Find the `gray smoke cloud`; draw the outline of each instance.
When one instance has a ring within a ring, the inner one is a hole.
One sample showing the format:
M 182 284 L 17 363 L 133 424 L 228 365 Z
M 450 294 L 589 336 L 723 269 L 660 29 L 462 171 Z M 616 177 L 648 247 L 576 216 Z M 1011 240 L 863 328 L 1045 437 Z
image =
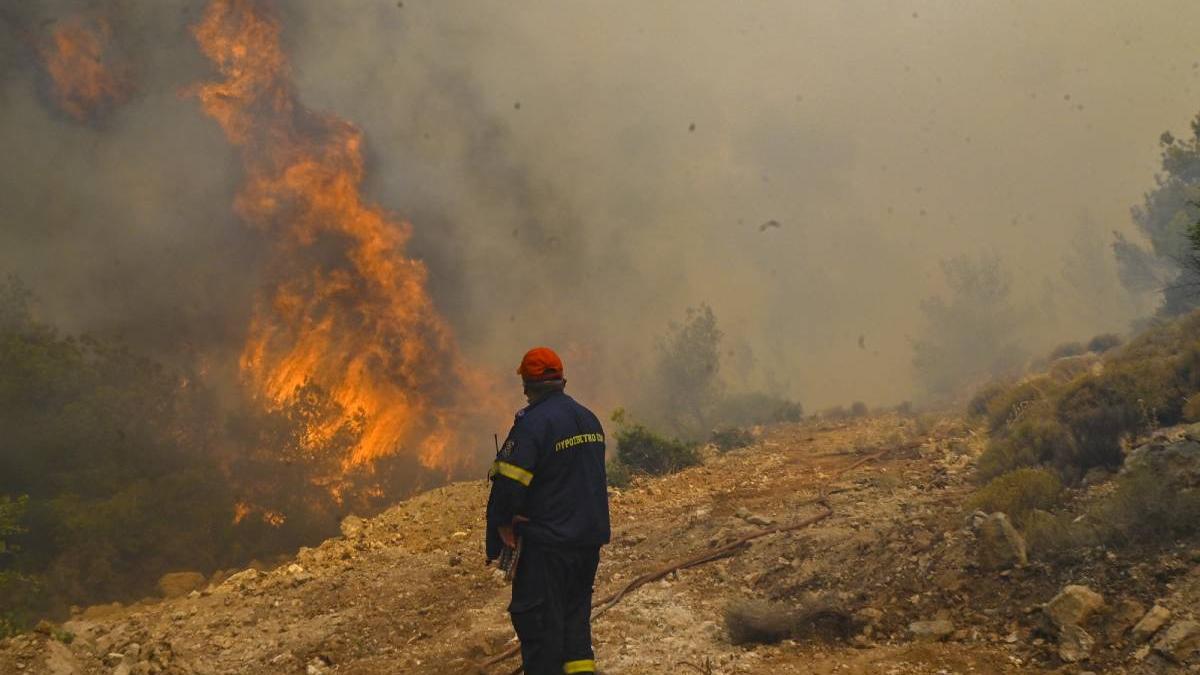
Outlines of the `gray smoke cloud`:
M 1117 286 L 1107 246 L 1112 229 L 1130 234 L 1128 210 L 1153 183 L 1160 131 L 1184 128 L 1196 110 L 1197 54 L 1188 29 L 1200 8 L 1189 2 L 936 3 L 932 2 L 556 2 L 296 0 L 278 4 L 296 82 L 305 104 L 361 125 L 368 145 L 368 195 L 415 225 L 410 251 L 428 264 L 433 297 L 454 325 L 472 363 L 508 376 L 524 348 L 545 342 L 564 351 L 574 390 L 605 408 L 626 403 L 651 362 L 654 339 L 691 304 L 710 303 L 726 334 L 726 378 L 734 388 L 771 387 L 814 408 L 859 399 L 882 405 L 913 396 L 911 336 L 920 329 L 919 301 L 944 290 L 938 261 L 962 254 L 995 253 L 1014 274 L 1016 296 L 1043 312 L 1027 339 L 1031 348 L 1123 327 L 1147 306 L 1103 296 Z M 182 345 L 197 353 L 236 353 L 257 284 L 262 244 L 231 212 L 241 168 L 217 127 L 182 90 L 210 73 L 187 31 L 206 3 L 127 1 L 115 3 L 59 2 L 5 9 L 0 114 L 0 268 L 26 278 L 64 328 L 118 334 L 167 354 Z M 137 68 L 134 97 L 95 122 L 82 124 L 55 109 L 30 47 L 63 15 L 82 9 L 111 13 L 115 37 Z

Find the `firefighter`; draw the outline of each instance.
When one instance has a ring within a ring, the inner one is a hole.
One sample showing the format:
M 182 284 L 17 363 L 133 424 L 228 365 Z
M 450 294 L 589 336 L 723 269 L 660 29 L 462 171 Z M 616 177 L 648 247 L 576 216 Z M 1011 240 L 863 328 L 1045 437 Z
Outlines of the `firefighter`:
M 601 546 L 609 542 L 610 528 L 605 465 L 605 437 L 597 416 L 565 393 L 563 362 L 550 348 L 538 347 L 526 353 L 517 372 L 522 378 L 528 405 L 516 414 L 514 424 L 499 451 L 491 473 L 492 485 L 487 508 L 487 561 L 499 558 L 505 547 L 519 552 L 513 577 L 512 598 L 508 610 L 520 643 L 524 671 L 529 675 L 596 672 L 590 630 L 591 599 Z

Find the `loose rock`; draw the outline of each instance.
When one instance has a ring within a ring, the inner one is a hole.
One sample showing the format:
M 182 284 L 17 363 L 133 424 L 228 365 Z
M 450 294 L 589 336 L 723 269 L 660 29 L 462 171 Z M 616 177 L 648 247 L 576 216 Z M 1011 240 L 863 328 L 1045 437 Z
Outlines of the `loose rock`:
M 1200 623 L 1189 620 L 1175 623 L 1163 632 L 1154 643 L 1154 650 L 1168 659 L 1177 663 L 1186 663 L 1200 647 Z
M 984 520 L 978 531 L 977 562 L 982 569 L 994 571 L 1001 570 L 1028 563 L 1025 540 L 1011 524 L 1007 516 L 1002 513 L 993 513 Z
M 915 639 L 922 640 L 937 641 L 944 640 L 954 633 L 955 629 L 953 623 L 947 620 L 934 620 L 930 621 L 918 621 L 909 624 L 908 629 Z
M 1062 660 L 1071 663 L 1088 659 L 1091 655 L 1095 645 L 1095 640 L 1088 632 L 1078 625 L 1070 625 L 1063 628 L 1060 634 L 1058 653 Z
M 1082 625 L 1095 612 L 1105 605 L 1103 597 L 1086 586 L 1078 585 L 1068 585 L 1045 606 L 1043 610 L 1048 619 L 1060 630 L 1073 625 Z
M 342 520 L 339 527 L 343 536 L 347 538 L 352 538 L 362 533 L 364 528 L 364 521 L 359 517 L 351 515 Z
M 165 574 L 158 580 L 158 587 L 164 598 L 172 599 L 182 597 L 193 591 L 203 588 L 207 583 L 207 578 L 202 573 L 191 571 L 185 571 Z
M 1132 637 L 1137 642 L 1143 642 L 1149 639 L 1162 628 L 1169 619 L 1171 615 L 1171 611 L 1160 605 L 1154 605 L 1132 629 Z

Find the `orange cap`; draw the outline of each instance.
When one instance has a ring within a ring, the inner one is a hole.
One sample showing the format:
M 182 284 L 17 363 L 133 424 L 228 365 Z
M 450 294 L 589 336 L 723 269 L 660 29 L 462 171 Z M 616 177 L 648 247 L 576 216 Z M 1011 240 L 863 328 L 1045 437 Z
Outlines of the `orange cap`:
M 537 347 L 525 353 L 517 372 L 526 381 L 541 381 L 562 379 L 564 374 L 562 361 L 554 351 L 546 347 Z

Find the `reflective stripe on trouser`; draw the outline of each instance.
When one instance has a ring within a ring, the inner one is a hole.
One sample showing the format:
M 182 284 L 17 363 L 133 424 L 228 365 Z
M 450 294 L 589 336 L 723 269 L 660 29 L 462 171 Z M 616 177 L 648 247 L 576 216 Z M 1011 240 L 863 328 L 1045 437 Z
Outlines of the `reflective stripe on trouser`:
M 599 547 L 571 547 L 543 546 L 526 540 L 513 584 L 513 598 L 509 608 L 514 628 L 520 641 L 523 668 L 528 675 L 554 675 L 595 672 L 594 655 L 591 647 L 590 616 L 592 590 L 599 558 Z

